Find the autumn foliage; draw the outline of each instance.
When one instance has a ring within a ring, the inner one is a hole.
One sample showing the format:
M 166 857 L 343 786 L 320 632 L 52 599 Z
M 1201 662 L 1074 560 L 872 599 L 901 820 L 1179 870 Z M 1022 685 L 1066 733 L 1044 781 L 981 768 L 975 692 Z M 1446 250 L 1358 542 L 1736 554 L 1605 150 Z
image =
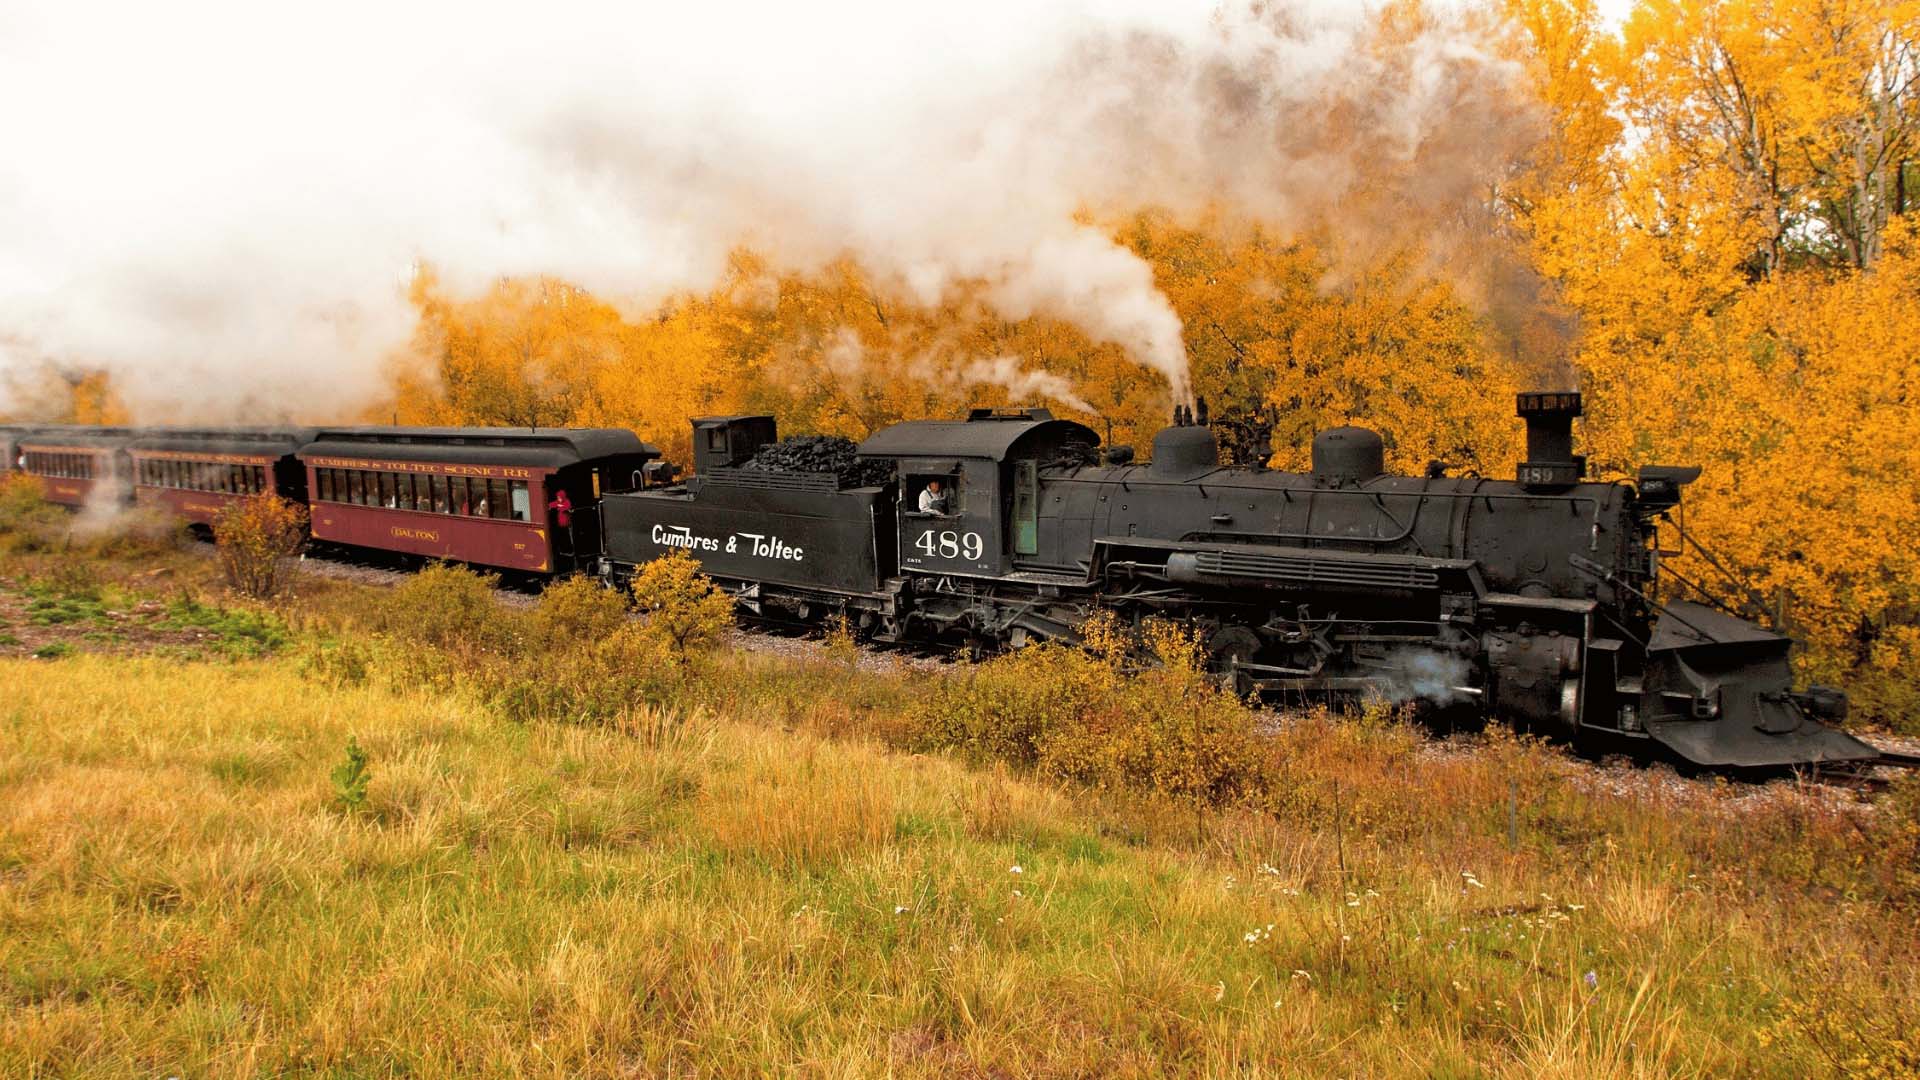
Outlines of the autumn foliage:
M 260 600 L 278 594 L 284 584 L 286 562 L 306 543 L 307 515 L 305 507 L 273 495 L 231 500 L 213 519 L 212 527 L 220 562 L 230 585 L 240 594 Z

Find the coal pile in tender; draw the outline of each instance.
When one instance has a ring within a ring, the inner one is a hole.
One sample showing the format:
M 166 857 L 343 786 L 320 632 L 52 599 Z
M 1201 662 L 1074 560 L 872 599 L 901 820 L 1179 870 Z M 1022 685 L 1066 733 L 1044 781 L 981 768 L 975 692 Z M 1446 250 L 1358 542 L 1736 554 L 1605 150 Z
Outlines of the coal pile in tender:
M 891 461 L 857 458 L 855 441 L 840 436 L 815 435 L 790 437 L 762 447 L 742 468 L 773 472 L 834 474 L 843 486 L 855 487 L 880 485 L 889 482 L 893 475 Z

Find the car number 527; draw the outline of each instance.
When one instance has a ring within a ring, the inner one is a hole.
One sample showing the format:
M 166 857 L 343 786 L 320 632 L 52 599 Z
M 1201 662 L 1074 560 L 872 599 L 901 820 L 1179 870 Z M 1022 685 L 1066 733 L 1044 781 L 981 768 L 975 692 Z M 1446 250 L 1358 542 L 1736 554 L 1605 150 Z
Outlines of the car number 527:
M 969 560 L 978 560 L 984 552 L 984 541 L 979 533 L 971 531 L 962 533 L 953 531 L 929 530 L 919 535 L 913 544 L 924 556 L 949 559 L 962 558 Z

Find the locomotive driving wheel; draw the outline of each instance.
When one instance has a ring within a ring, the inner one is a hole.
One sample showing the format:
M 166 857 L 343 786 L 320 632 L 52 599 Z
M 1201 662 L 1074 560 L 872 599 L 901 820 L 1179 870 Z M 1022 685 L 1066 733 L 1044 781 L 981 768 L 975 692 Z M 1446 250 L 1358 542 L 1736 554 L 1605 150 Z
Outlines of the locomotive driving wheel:
M 1206 644 L 1210 660 L 1210 667 L 1227 681 L 1236 696 L 1245 697 L 1255 691 L 1253 677 L 1240 669 L 1239 665 L 1251 662 L 1261 649 L 1261 640 L 1253 630 L 1242 625 L 1230 624 L 1221 627 L 1209 635 Z

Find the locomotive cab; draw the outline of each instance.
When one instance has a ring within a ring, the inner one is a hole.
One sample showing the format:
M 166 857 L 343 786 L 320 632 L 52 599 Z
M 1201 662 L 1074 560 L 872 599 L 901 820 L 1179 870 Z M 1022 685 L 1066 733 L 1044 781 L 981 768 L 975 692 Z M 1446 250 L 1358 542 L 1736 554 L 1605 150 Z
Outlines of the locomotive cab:
M 893 459 L 901 480 L 898 519 L 899 566 L 904 572 L 929 575 L 998 578 L 1018 570 L 1020 564 L 1040 551 L 1039 469 L 1042 463 L 1069 454 L 1072 447 L 1097 447 L 1099 436 L 1082 424 L 1056 419 L 1045 408 L 1013 410 L 975 409 L 965 421 L 920 421 L 897 424 L 870 437 L 858 447 L 861 456 Z M 918 494 L 936 479 L 949 494 L 945 513 L 919 511 Z

